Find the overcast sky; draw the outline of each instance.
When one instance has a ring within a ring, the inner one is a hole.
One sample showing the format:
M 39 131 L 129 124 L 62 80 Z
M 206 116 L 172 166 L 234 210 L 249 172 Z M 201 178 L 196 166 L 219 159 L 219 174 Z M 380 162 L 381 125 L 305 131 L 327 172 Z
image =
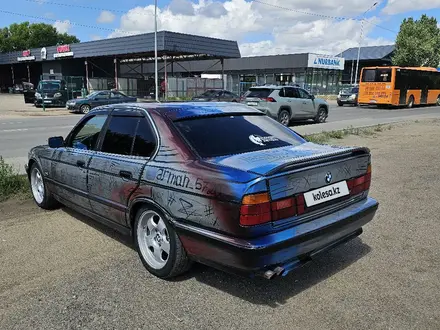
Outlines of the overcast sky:
M 403 18 L 410 16 L 417 18 L 423 13 L 440 18 L 440 0 L 390 0 L 378 1 L 378 5 L 371 10 L 364 16 L 364 12 L 372 6 L 375 1 L 363 0 L 334 0 L 330 1 L 300 0 L 158 0 L 158 19 L 159 29 L 236 40 L 240 43 L 241 56 L 306 52 L 332 53 L 336 54 L 348 48 L 357 46 L 360 38 L 361 24 L 359 18 L 365 17 L 364 34 L 363 45 L 380 45 L 393 43 Z M 1 2 L 0 21 L 2 26 L 21 21 L 41 21 L 52 24 L 60 31 L 75 34 L 83 41 L 122 36 L 135 33 L 152 32 L 154 28 L 154 0 L 126 0 L 122 1 L 100 0 L 15 0 Z

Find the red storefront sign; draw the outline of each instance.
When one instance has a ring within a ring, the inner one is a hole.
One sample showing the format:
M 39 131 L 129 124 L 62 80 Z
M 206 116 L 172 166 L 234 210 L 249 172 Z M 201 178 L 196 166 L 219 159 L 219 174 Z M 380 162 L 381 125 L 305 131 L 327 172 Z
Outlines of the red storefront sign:
M 31 56 L 31 51 L 29 50 L 25 50 L 22 52 L 22 56 L 25 57 Z
M 57 53 L 61 53 L 70 52 L 70 45 L 59 45 L 61 46 L 57 46 Z

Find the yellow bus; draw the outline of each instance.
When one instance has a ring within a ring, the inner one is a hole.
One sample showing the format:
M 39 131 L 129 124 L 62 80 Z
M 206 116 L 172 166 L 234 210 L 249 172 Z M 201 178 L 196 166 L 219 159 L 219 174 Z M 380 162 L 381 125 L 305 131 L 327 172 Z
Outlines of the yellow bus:
M 366 67 L 362 69 L 359 90 L 358 101 L 359 105 L 397 106 L 405 106 L 410 108 L 416 105 L 440 105 L 440 71 L 434 68 L 418 67 L 403 67 L 391 66 L 389 67 Z

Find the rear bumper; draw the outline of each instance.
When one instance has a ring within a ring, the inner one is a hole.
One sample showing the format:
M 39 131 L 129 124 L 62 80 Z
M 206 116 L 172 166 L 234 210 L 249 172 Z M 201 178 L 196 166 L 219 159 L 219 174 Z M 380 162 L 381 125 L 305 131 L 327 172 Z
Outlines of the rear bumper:
M 279 232 L 252 239 L 241 239 L 225 236 L 198 228 L 191 228 L 186 225 L 176 224 L 176 228 L 183 245 L 188 253 L 194 259 L 212 266 L 237 273 L 256 275 L 262 275 L 270 271 L 274 271 L 279 275 L 285 275 L 291 270 L 301 265 L 311 257 L 330 248 L 354 238 L 362 233 L 362 227 L 373 219 L 379 204 L 371 197 L 333 213 Z

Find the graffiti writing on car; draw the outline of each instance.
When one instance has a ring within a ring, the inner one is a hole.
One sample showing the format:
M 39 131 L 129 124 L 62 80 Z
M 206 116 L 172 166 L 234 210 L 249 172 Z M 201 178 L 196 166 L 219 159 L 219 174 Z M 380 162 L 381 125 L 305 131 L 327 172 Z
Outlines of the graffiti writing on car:
M 166 183 L 168 185 L 186 189 L 194 190 L 208 195 L 214 195 L 218 196 L 220 193 L 217 188 L 212 186 L 209 182 L 207 182 L 200 178 L 192 178 L 185 173 L 181 172 L 177 172 L 167 169 L 159 169 L 156 175 L 156 180 L 160 182 Z

